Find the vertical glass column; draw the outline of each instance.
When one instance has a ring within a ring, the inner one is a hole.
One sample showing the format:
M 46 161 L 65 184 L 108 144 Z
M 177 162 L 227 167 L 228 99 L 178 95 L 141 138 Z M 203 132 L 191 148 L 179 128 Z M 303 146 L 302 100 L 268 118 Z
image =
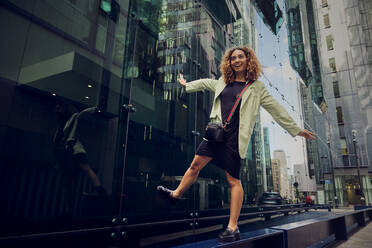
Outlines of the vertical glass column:
M 166 242 L 170 243 L 187 242 L 193 239 L 192 232 L 194 225 L 193 216 L 194 192 L 191 188 L 184 195 L 185 200 L 173 204 L 159 194 L 156 189 L 159 184 L 174 190 L 180 182 L 192 159 L 194 151 L 194 137 L 191 132 L 195 130 L 194 123 L 194 96 L 186 94 L 177 81 L 178 74 L 182 72 L 187 80 L 191 80 L 191 54 L 193 48 L 191 42 L 193 38 L 190 33 L 182 30 L 175 32 L 177 12 L 193 7 L 193 3 L 188 1 L 131 1 L 129 11 L 130 17 L 125 49 L 122 96 L 121 101 L 123 106 L 121 130 L 122 134 L 123 152 L 119 165 L 123 176 L 119 182 L 121 186 L 120 213 L 120 218 L 127 221 L 121 225 L 122 231 L 126 233 L 126 237 L 120 240 L 120 245 L 151 246 Z

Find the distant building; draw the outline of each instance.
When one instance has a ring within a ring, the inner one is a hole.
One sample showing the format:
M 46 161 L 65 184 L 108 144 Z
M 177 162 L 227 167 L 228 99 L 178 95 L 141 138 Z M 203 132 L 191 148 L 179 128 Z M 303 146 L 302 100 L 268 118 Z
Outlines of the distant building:
M 264 155 L 266 168 L 266 179 L 267 191 L 272 191 L 273 189 L 273 178 L 271 162 L 270 148 L 269 135 L 269 130 L 267 127 L 263 127 L 264 148 Z
M 360 188 L 363 191 L 367 204 L 372 202 L 372 186 L 371 182 L 372 160 L 372 45 L 371 35 L 372 25 L 371 19 L 372 7 L 371 2 L 366 0 L 354 1 L 335 1 L 319 0 L 312 3 L 317 41 L 317 48 L 319 52 L 319 62 L 325 101 L 328 106 L 324 114 L 327 120 L 325 131 L 331 147 L 335 179 L 335 186 L 339 204 L 345 206 L 352 204 L 360 204 Z M 324 172 L 324 185 L 326 199 L 333 199 L 333 183 L 331 170 L 329 166 Z M 356 150 L 353 143 L 353 129 L 355 132 Z M 360 177 L 357 177 L 359 168 Z
M 273 191 L 275 192 L 279 192 L 280 194 L 280 160 L 278 159 L 272 159 L 271 162 L 272 167 L 273 183 Z
M 298 191 L 303 193 L 303 195 L 315 195 L 316 191 L 316 183 L 314 178 L 310 178 L 307 170 L 304 164 L 294 164 L 294 179 L 298 184 Z
M 319 40 L 316 35 L 316 31 L 313 6 L 311 0 L 294 0 L 292 1 L 286 0 L 287 27 L 288 31 L 289 60 L 292 68 L 297 71 L 300 77 L 297 81 L 301 97 L 301 110 L 306 129 L 309 129 L 317 134 L 319 138 L 314 141 L 306 140 L 306 154 L 307 158 L 306 169 L 310 178 L 314 177 L 320 186 L 322 192 L 322 188 L 324 180 L 324 169 L 329 166 L 326 159 L 320 159 L 327 156 L 327 149 L 325 146 L 325 119 L 322 114 L 326 109 L 326 104 L 323 94 L 322 81 L 319 62 L 319 56 L 317 47 Z
M 288 174 L 287 169 L 287 164 L 286 155 L 284 151 L 282 150 L 275 150 L 274 153 L 274 158 L 279 160 L 280 162 L 280 190 L 281 196 L 286 198 L 290 198 L 292 195 L 289 188 Z

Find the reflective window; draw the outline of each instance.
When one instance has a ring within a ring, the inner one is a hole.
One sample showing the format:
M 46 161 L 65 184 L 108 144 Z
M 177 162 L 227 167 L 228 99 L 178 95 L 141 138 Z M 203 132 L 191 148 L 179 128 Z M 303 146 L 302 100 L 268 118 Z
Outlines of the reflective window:
M 339 98 L 340 96 L 339 84 L 338 81 L 334 81 L 333 84 L 333 90 L 334 96 L 335 98 Z
M 329 35 L 327 36 L 326 37 L 327 49 L 329 50 L 333 50 L 333 44 L 334 40 L 332 36 L 333 35 Z
M 337 120 L 339 124 L 344 123 L 343 115 L 342 110 L 343 109 L 339 106 L 340 107 L 336 107 Z
M 336 72 L 336 63 L 335 58 L 329 58 L 329 67 L 331 72 Z
M 12 9 L 1 8 L 1 23 L 12 23 L 13 27 L 6 32 L 0 47 L 1 54 L 11 59 L 0 70 L 0 91 L 7 95 L 1 104 L 4 109 L 1 116 L 0 130 L 1 140 L 7 140 L 6 145 L 2 142 L 0 155 L 1 165 L 0 181 L 4 182 L 6 195 L 2 198 L 6 206 L 1 213 L 2 222 L 9 226 L 6 230 L 6 235 L 39 233 L 90 228 L 98 226 L 112 226 L 112 219 L 118 215 L 119 197 L 121 193 L 120 184 L 114 183 L 121 180 L 121 170 L 116 160 L 121 151 L 122 146 L 116 142 L 120 140 L 119 117 L 121 110 L 120 103 L 122 84 L 122 63 L 113 62 L 115 40 L 125 42 L 126 27 L 119 27 L 120 35 L 110 29 L 114 29 L 115 23 L 98 14 L 97 1 L 72 1 L 33 1 L 33 7 L 18 5 Z M 123 5 L 118 22 L 125 23 L 124 11 L 127 6 Z
M 329 14 L 325 14 L 324 16 L 323 14 L 324 27 L 326 28 L 330 28 L 330 25 Z
M 344 155 L 348 155 L 348 152 L 346 140 L 345 138 L 341 138 L 340 140 L 341 150 L 341 154 Z

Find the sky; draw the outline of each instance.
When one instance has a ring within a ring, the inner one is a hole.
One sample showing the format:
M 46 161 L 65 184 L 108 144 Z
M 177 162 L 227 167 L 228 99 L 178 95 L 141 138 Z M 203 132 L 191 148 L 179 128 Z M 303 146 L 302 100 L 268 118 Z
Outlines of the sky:
M 286 26 L 286 22 L 283 23 L 278 35 L 274 35 L 263 22 L 261 18 L 256 15 L 256 22 L 258 45 L 257 55 L 263 67 L 263 71 L 266 77 L 261 76 L 260 80 L 264 82 L 268 91 L 289 113 L 299 127 L 303 128 L 300 115 L 302 114 L 297 88 L 299 83 L 300 78 L 297 73 L 290 67 L 288 52 L 288 42 Z M 269 137 L 271 157 L 272 159 L 275 150 L 284 150 L 286 154 L 288 171 L 289 175 L 293 175 L 293 164 L 298 164 L 305 163 L 306 159 L 305 143 L 305 139 L 298 136 L 294 138 L 289 134 L 273 120 L 270 114 L 261 107 L 261 121 L 262 127 L 269 127 Z M 278 1 L 284 15 L 284 6 L 283 1 Z M 287 101 L 282 101 L 282 93 Z M 293 111 L 291 106 L 293 106 L 295 111 Z M 271 81 L 272 86 L 269 85 Z

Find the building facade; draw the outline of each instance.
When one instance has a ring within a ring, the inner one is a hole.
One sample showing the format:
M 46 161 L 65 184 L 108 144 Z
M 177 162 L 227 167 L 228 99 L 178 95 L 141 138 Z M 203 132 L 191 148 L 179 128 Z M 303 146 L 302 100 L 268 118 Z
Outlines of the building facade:
M 300 90 L 302 98 L 302 114 L 304 122 L 304 127 L 316 133 L 319 137 L 314 141 L 306 140 L 306 145 L 307 161 L 306 166 L 310 176 L 315 178 L 319 194 L 330 196 L 328 189 L 324 188 L 324 173 L 330 172 L 330 164 L 327 153 L 327 147 L 325 131 L 326 119 L 323 114 L 327 108 L 327 104 L 324 97 L 321 72 L 320 57 L 318 50 L 318 40 L 316 29 L 316 21 L 314 15 L 314 8 L 311 0 L 296 0 L 294 1 L 286 1 L 288 37 L 290 61 L 291 65 L 298 73 L 301 79 Z
M 267 127 L 263 127 L 264 145 L 265 161 L 266 177 L 267 187 L 267 191 L 272 191 L 274 190 L 273 185 L 273 175 L 272 168 L 271 163 L 272 165 L 271 158 L 270 146 L 269 135 L 269 130 Z
M 303 196 L 308 196 L 306 195 L 312 196 L 315 198 L 317 191 L 316 185 L 315 178 L 310 178 L 307 170 L 305 164 L 294 164 L 294 181 L 298 183 L 298 189 L 299 193 Z
M 278 159 L 271 159 L 272 170 L 273 178 L 273 190 L 274 192 L 278 192 L 280 193 L 280 160 Z
M 314 16 L 316 23 L 316 32 L 318 39 L 318 48 L 320 56 L 321 73 L 326 102 L 328 106 L 325 114 L 327 120 L 326 131 L 330 144 L 332 161 L 334 170 L 325 174 L 325 178 L 329 183 L 325 184 L 330 193 L 335 188 L 339 204 L 343 206 L 361 203 L 361 197 L 365 198 L 367 204 L 372 203 L 371 166 L 372 149 L 371 136 L 371 113 L 372 108 L 371 99 L 371 89 L 372 40 L 370 34 L 372 26 L 371 20 L 372 6 L 370 1 L 344 1 L 318 0 L 313 2 Z M 333 185 L 333 174 L 335 181 L 335 187 Z M 346 13 L 341 15 L 338 13 Z
M 274 159 L 275 159 L 279 160 L 280 172 L 280 193 L 283 198 L 287 198 L 288 199 L 293 197 L 293 192 L 290 191 L 290 187 L 289 183 L 290 183 L 288 175 L 288 168 L 286 156 L 285 152 L 282 150 L 275 150 L 274 153 Z

